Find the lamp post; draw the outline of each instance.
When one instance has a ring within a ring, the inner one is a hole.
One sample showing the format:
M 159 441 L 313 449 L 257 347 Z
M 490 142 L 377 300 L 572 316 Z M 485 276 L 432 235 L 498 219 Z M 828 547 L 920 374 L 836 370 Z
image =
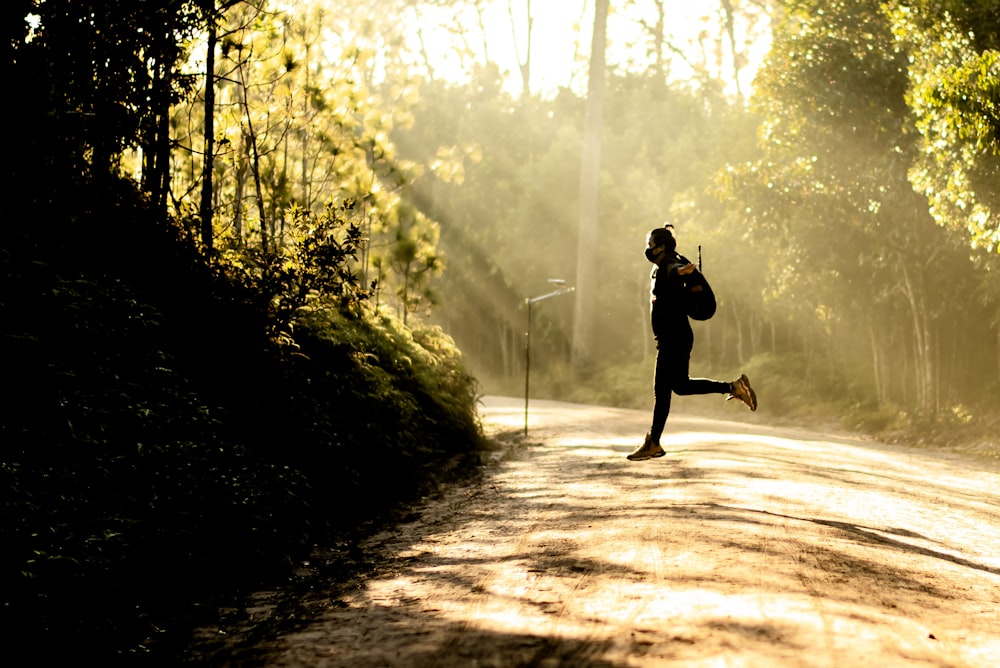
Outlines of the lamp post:
M 532 316 L 532 305 L 537 302 L 571 292 L 576 289 L 572 286 L 566 286 L 564 279 L 555 279 L 549 278 L 548 282 L 559 286 L 556 290 L 536 297 L 526 298 L 525 302 L 527 306 L 527 325 L 525 349 L 525 411 L 524 436 L 527 437 L 528 431 L 529 393 L 530 365 L 530 339 Z

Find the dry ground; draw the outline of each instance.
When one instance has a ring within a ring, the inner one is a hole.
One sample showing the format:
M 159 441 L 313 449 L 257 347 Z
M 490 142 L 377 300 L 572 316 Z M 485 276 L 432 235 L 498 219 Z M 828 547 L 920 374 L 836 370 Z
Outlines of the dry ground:
M 415 520 L 371 538 L 365 549 L 380 556 L 379 567 L 346 586 L 318 587 L 302 598 L 298 626 L 247 647 L 233 628 L 223 665 L 467 668 L 525 666 L 619 667 L 624 666 L 831 667 L 1000 667 L 1000 474 L 994 464 L 835 436 L 672 415 L 663 442 L 667 457 L 635 464 L 623 458 L 641 439 L 649 418 L 645 412 L 532 401 L 529 438 L 509 440 L 485 480 L 428 503 Z M 481 415 L 488 432 L 499 434 L 523 430 L 524 400 L 486 399 Z M 269 615 L 264 603 L 251 614 Z

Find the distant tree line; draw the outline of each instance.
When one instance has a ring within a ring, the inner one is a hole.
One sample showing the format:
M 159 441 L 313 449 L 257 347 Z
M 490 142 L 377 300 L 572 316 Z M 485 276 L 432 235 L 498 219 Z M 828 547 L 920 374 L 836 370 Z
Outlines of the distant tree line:
M 596 345 L 584 369 L 569 369 L 573 308 L 552 301 L 539 310 L 535 365 L 550 395 L 642 406 L 648 405 L 647 266 L 639 254 L 646 231 L 668 219 L 678 226 L 682 250 L 704 249 L 705 267 L 721 294 L 720 315 L 699 329 L 695 366 L 713 372 L 748 371 L 762 382 L 762 408 L 780 414 L 841 416 L 849 427 L 912 429 L 917 436 L 997 419 L 992 401 L 1000 369 L 1000 295 L 995 280 L 1000 242 L 995 207 L 996 118 L 991 110 L 1000 71 L 995 63 L 998 2 L 821 2 L 732 3 L 732 9 L 771 26 L 773 44 L 747 100 L 740 98 L 708 57 L 686 79 L 664 77 L 664 60 L 609 65 L 602 141 L 598 258 L 589 269 L 597 278 Z M 576 276 L 577 170 L 583 152 L 584 98 L 571 86 L 550 94 L 511 94 L 495 70 L 486 68 L 468 88 L 439 80 L 424 82 L 414 123 L 393 134 L 402 153 L 417 162 L 449 143 L 464 157 L 461 182 L 424 175 L 414 184 L 423 204 L 442 225 L 441 246 L 450 266 L 440 282 L 441 303 L 432 316 L 454 334 L 484 377 L 514 393 L 523 370 L 524 299 L 546 289 L 546 278 Z M 715 45 L 728 43 L 724 24 Z M 683 61 L 673 55 L 674 73 Z
M 540 316 L 538 343 L 554 374 L 596 379 L 651 354 L 645 319 L 644 268 L 636 250 L 648 228 L 670 218 L 679 227 L 682 246 L 701 245 L 723 299 L 721 316 L 707 327 L 696 353 L 721 370 L 761 364 L 761 373 L 809 377 L 855 405 L 895 414 L 964 413 L 993 387 L 980 368 L 1000 369 L 995 255 L 998 242 L 993 183 L 997 121 L 990 102 L 996 83 L 996 2 L 720 2 L 714 30 L 687 44 L 669 29 L 669 6 L 661 0 L 624 2 L 618 18 L 632 25 L 627 51 L 647 56 L 606 65 L 607 93 L 601 135 L 596 259 L 577 259 L 586 94 L 576 77 L 556 92 L 532 89 L 531 15 L 520 43 L 522 86 L 512 88 L 489 55 L 482 1 L 303 3 L 293 13 L 262 1 L 177 2 L 155 7 L 50 3 L 22 11 L 6 28 L 23 64 L 35 50 L 49 54 L 38 72 L 20 67 L 24 105 L 50 124 L 28 141 L 62 145 L 97 174 L 133 173 L 160 212 L 181 214 L 204 254 L 263 284 L 296 282 L 300 302 L 322 288 L 322 278 L 307 271 L 289 277 L 297 246 L 333 215 L 344 228 L 328 240 L 356 245 L 352 290 L 407 317 L 417 313 L 452 330 L 483 375 L 511 388 L 522 370 L 523 301 L 555 277 L 596 276 L 590 321 L 594 342 L 583 365 L 558 371 L 570 356 L 575 312 L 571 304 L 548 304 Z M 468 79 L 445 79 L 424 47 L 425 14 L 443 5 L 464 19 L 465 34 L 453 47 Z M 740 77 L 755 39 L 768 33 L 774 43 L 748 100 Z M 609 400 L 640 403 L 640 391 L 633 382 Z M 585 25 L 579 35 L 584 53 L 591 37 Z

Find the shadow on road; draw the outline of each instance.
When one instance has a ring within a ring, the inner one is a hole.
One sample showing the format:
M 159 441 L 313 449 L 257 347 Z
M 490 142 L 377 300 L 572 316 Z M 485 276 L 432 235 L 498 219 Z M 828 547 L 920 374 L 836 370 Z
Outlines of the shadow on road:
M 662 442 L 668 453 L 663 459 L 634 463 L 623 459 L 644 426 L 644 414 L 606 409 L 539 409 L 529 440 L 517 439 L 509 423 L 524 416 L 513 407 L 499 407 L 492 414 L 496 432 L 508 434 L 487 477 L 473 486 L 450 490 L 414 513 L 414 521 L 386 530 L 364 545 L 349 579 L 325 578 L 318 568 L 293 595 L 258 611 L 263 623 L 235 614 L 222 642 L 204 643 L 196 659 L 201 665 L 404 666 L 552 666 L 701 665 L 716 656 L 726 665 L 773 666 L 976 665 L 969 657 L 1000 656 L 1000 636 L 990 621 L 1000 600 L 997 476 L 862 443 L 705 420 L 678 418 Z

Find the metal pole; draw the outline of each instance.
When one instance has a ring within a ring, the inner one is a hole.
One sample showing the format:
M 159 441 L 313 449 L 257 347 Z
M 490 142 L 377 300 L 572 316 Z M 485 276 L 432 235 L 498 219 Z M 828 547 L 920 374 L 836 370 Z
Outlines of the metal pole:
M 530 339 L 532 307 L 532 300 L 526 300 L 527 306 L 527 324 L 525 354 L 525 365 L 526 369 L 525 376 L 525 404 L 524 427 L 524 436 L 527 437 L 528 431 L 529 395 L 530 361 Z
M 525 349 L 525 409 L 524 436 L 527 437 L 528 431 L 529 399 L 530 357 L 530 335 L 532 316 L 532 304 L 536 302 L 551 298 L 560 295 L 575 291 L 574 287 L 564 285 L 564 281 L 560 279 L 549 279 L 549 282 L 557 284 L 561 286 L 557 290 L 532 298 L 527 298 L 525 302 L 527 306 L 527 325 Z

